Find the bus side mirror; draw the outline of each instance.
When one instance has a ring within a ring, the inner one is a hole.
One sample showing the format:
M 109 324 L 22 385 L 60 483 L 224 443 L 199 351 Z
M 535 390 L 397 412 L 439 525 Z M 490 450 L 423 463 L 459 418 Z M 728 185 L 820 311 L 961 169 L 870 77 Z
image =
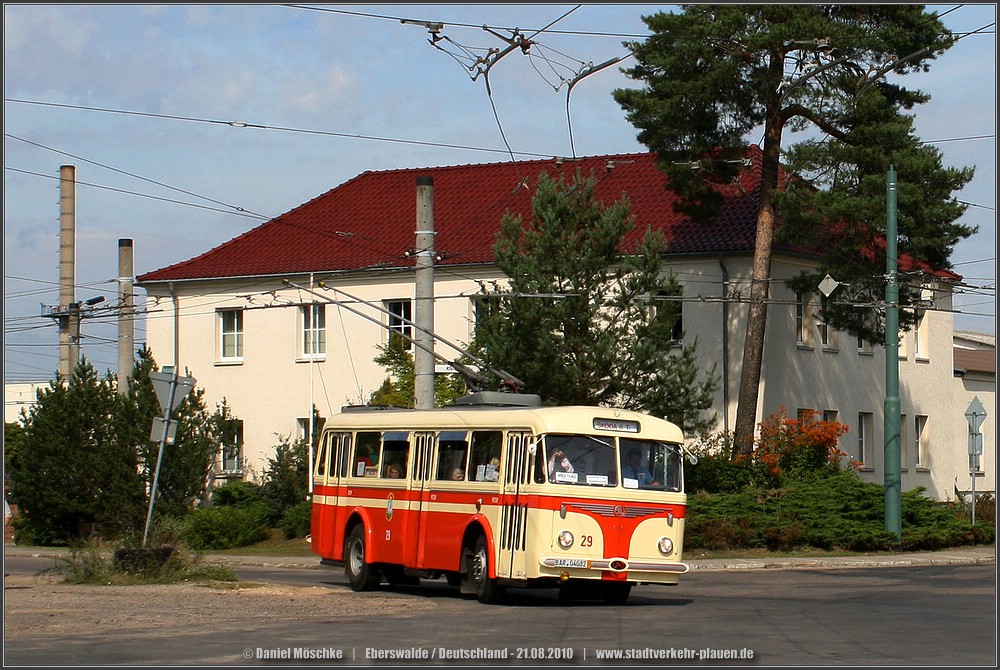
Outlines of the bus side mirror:
M 689 462 L 692 466 L 697 464 L 699 460 L 697 455 L 693 454 L 689 454 L 689 459 L 688 457 Z

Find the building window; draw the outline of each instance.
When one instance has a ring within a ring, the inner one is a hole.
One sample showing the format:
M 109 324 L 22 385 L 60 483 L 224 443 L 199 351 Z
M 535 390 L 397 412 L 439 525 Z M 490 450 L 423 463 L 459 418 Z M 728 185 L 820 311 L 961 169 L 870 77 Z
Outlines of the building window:
M 670 342 L 679 346 L 683 340 L 683 309 L 682 292 L 679 288 L 674 291 L 662 290 L 657 292 L 656 296 L 651 301 L 648 316 L 650 320 L 661 320 L 669 324 L 671 329 Z
M 813 320 L 811 304 L 812 293 L 808 292 L 796 292 L 796 337 L 798 345 L 804 347 L 812 347 L 812 336 L 811 331 Z
M 874 454 L 874 414 L 866 412 L 860 412 L 858 415 L 858 422 L 857 426 L 858 432 L 858 458 L 865 467 L 872 467 Z
M 927 425 L 927 416 L 916 415 L 914 421 L 914 464 L 916 468 L 926 467 L 927 461 L 928 436 Z
M 243 338 L 244 334 L 243 309 L 219 310 L 220 358 L 226 360 L 242 359 L 244 354 Z
M 872 344 L 863 338 L 862 336 L 858 335 L 856 339 L 857 343 L 857 350 L 859 354 L 873 354 L 873 349 Z
M 909 458 L 908 454 L 909 448 L 909 441 L 907 433 L 907 416 L 903 413 L 900 417 L 899 429 L 900 431 L 899 440 L 900 462 L 900 468 L 905 471 L 909 466 Z
M 969 462 L 969 470 L 970 474 L 975 473 L 983 473 L 982 462 L 979 454 L 968 454 Z
M 232 419 L 226 422 L 219 454 L 218 477 L 225 477 L 242 476 L 245 465 L 243 450 L 243 420 Z
M 817 319 L 817 329 L 819 336 L 820 345 L 825 349 L 836 349 L 837 344 L 836 339 L 836 331 L 827 322 L 825 314 L 825 298 L 821 298 L 822 302 Z
M 300 307 L 301 325 L 302 323 L 301 355 L 305 357 L 313 357 L 322 356 L 326 354 L 325 341 L 325 304 L 313 304 Z
M 926 310 L 921 309 L 917 311 L 917 318 L 915 327 L 913 332 L 914 342 L 914 355 L 915 359 L 924 360 L 929 360 L 928 327 L 928 320 Z
M 388 313 L 388 326 L 391 333 L 397 333 L 403 336 L 405 349 L 410 349 L 413 333 L 411 324 L 412 320 L 412 302 L 409 300 L 386 301 L 385 309 Z

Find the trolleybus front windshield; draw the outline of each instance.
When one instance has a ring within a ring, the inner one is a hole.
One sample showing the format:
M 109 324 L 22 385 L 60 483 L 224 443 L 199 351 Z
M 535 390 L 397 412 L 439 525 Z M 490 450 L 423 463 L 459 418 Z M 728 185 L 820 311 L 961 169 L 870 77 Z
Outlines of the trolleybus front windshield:
M 641 439 L 583 435 L 550 435 L 544 437 L 544 472 L 549 483 L 613 487 L 621 484 L 624 488 L 647 489 L 678 492 L 682 487 L 681 454 L 679 445 Z

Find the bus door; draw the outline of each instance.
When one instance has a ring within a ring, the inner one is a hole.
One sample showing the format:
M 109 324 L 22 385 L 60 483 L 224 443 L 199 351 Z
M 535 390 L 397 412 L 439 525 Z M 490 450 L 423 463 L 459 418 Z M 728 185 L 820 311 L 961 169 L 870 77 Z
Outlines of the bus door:
M 433 477 L 433 457 L 434 433 L 426 432 L 413 432 L 412 437 L 413 442 L 411 472 L 411 497 L 409 503 L 409 520 L 406 545 L 404 555 L 405 566 L 423 568 L 426 560 L 425 552 L 426 540 L 428 532 L 428 512 L 430 497 L 430 484 Z
M 313 547 L 314 552 L 324 557 L 333 557 L 336 550 L 342 548 L 336 538 L 342 537 L 340 526 L 343 517 L 340 511 L 342 478 L 346 473 L 346 466 L 350 450 L 351 434 L 324 432 L 316 458 L 314 484 L 312 494 L 314 503 L 311 524 L 311 541 L 318 544 Z
M 528 445 L 532 443 L 532 433 L 508 433 L 503 462 L 503 480 L 499 536 L 494 538 L 497 551 L 497 577 L 517 578 L 525 574 L 525 552 L 527 512 L 527 502 L 521 491 L 522 486 L 528 481 L 530 457 L 527 452 Z

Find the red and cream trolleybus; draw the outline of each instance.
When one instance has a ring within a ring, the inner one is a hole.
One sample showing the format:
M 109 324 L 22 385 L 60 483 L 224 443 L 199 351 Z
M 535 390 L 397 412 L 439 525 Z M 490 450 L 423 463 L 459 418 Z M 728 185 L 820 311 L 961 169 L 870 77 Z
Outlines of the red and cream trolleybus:
M 326 421 L 315 460 L 310 545 L 323 564 L 343 565 L 353 590 L 377 589 L 383 580 L 392 585 L 445 577 L 449 583 L 487 603 L 502 599 L 506 587 L 559 588 L 574 594 L 624 603 L 635 583 L 675 585 L 688 568 L 682 559 L 686 498 L 683 487 L 682 430 L 668 421 L 640 413 L 599 407 L 543 407 L 536 395 L 477 392 L 450 406 L 428 410 L 347 407 Z

